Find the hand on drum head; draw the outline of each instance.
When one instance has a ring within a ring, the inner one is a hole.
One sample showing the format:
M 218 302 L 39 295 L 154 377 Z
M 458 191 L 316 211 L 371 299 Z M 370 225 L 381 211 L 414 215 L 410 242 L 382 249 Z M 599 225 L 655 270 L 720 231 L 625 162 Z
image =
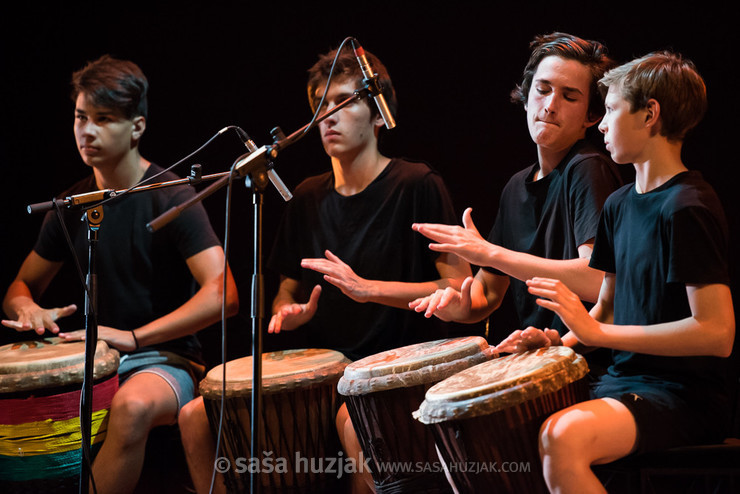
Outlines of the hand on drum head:
M 17 320 L 1 320 L 2 325 L 19 331 L 26 331 L 33 330 L 39 335 L 43 335 L 46 330 L 48 330 L 55 334 L 59 332 L 59 328 L 55 321 L 61 318 L 72 314 L 77 310 L 77 306 L 74 304 L 62 307 L 47 309 L 42 308 L 33 302 L 20 307 L 16 308 L 17 316 Z
M 136 349 L 136 342 L 130 331 L 126 330 L 119 330 L 114 328 L 98 325 L 98 340 L 103 340 L 111 347 L 123 351 L 132 351 Z M 69 332 L 61 332 L 57 334 L 62 340 L 69 341 L 85 341 L 86 329 Z
M 451 287 L 443 289 L 437 290 L 430 295 L 415 300 L 409 303 L 409 307 L 417 312 L 424 312 L 424 316 L 428 318 L 433 315 L 444 321 L 454 321 L 465 320 L 470 314 L 472 302 L 471 289 L 474 279 L 468 276 L 463 282 L 459 291 Z
M 515 331 L 495 347 L 495 351 L 501 353 L 518 353 L 541 348 L 546 348 L 552 346 L 558 346 L 563 344 L 559 334 L 556 330 L 550 329 L 541 330 L 531 326 L 523 330 L 517 330 Z
M 318 302 L 321 292 L 321 285 L 316 285 L 313 289 L 309 298 L 309 301 L 305 304 L 294 303 L 290 304 L 285 304 L 277 308 L 270 321 L 268 327 L 268 333 L 278 333 L 282 330 L 293 330 L 308 322 L 314 315 L 318 306 Z

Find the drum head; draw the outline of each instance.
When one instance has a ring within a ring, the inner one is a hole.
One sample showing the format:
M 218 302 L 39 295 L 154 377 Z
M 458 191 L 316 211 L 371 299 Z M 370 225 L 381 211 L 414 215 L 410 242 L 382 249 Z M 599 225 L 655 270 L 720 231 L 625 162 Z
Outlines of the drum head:
M 458 419 L 487 414 L 516 405 L 525 401 L 557 390 L 568 384 L 584 377 L 588 371 L 586 361 L 569 347 L 561 346 L 555 346 L 522 353 L 513 354 L 474 366 L 438 383 L 427 391 L 424 401 L 414 416 L 424 423 L 434 423 L 453 418 Z
M 0 392 L 4 393 L 81 383 L 84 377 L 85 341 L 66 342 L 57 336 L 40 340 L 12 343 L 0 347 Z M 94 378 L 98 379 L 110 374 L 118 369 L 119 359 L 118 351 L 109 347 L 105 341 L 99 340 L 96 347 L 94 370 Z
M 485 361 L 494 356 L 485 339 L 477 336 L 464 337 L 438 340 L 406 346 L 372 355 L 348 365 L 338 386 L 339 392 L 344 395 L 356 395 L 402 387 L 408 387 L 438 381 L 461 370 Z
M 300 349 L 265 353 L 262 357 L 262 392 L 272 393 L 297 388 L 307 387 L 340 377 L 349 361 L 341 352 L 325 349 Z M 251 393 L 253 364 L 251 356 L 234 360 L 226 363 L 226 396 L 239 395 Z M 200 392 L 205 398 L 220 397 L 223 390 L 223 363 L 210 370 L 200 384 Z

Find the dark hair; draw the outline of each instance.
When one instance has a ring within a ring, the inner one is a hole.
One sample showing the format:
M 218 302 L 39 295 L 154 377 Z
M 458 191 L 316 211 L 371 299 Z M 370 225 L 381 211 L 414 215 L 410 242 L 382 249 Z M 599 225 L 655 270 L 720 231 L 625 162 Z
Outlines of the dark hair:
M 309 70 L 307 90 L 310 106 L 314 112 L 319 101 L 316 97 L 317 92 L 320 88 L 319 94 L 323 93 L 323 87 L 326 83 L 338 49 L 334 49 L 329 52 L 319 56 L 318 60 Z M 337 58 L 332 78 L 348 78 L 354 80 L 357 88 L 361 86 L 364 78 L 356 57 L 349 45 L 345 45 Z M 394 118 L 395 119 L 398 105 L 395 90 L 387 70 L 380 60 L 370 52 L 364 51 L 367 59 L 374 72 L 378 73 L 378 81 L 382 88 L 382 93 Z M 373 103 L 368 101 L 372 116 L 376 116 L 379 112 L 377 106 Z
M 530 44 L 531 54 L 528 62 L 523 72 L 521 81 L 511 93 L 512 101 L 526 104 L 534 75 L 541 61 L 548 56 L 557 56 L 562 58 L 579 62 L 589 68 L 592 74 L 592 81 L 590 89 L 590 97 L 588 113 L 592 119 L 600 118 L 604 113 L 603 99 L 599 91 L 598 82 L 606 71 L 615 66 L 614 61 L 608 56 L 606 47 L 597 41 L 585 40 L 567 33 L 555 32 L 550 34 L 537 36 Z
M 629 102 L 632 113 L 645 108 L 649 100 L 654 98 L 660 105 L 660 134 L 670 139 L 682 140 L 688 131 L 695 127 L 701 120 L 706 112 L 707 104 L 706 87 L 704 81 L 691 61 L 668 51 L 654 52 L 610 70 L 599 82 L 603 92 L 612 86 L 619 91 L 624 99 Z
M 87 95 L 96 106 L 119 110 L 128 120 L 138 116 L 147 117 L 147 101 L 148 83 L 147 79 L 139 67 L 133 62 L 115 59 L 109 55 L 104 55 L 98 59 L 87 63 L 85 67 L 75 72 L 72 77 L 72 98 L 74 102 L 80 93 Z

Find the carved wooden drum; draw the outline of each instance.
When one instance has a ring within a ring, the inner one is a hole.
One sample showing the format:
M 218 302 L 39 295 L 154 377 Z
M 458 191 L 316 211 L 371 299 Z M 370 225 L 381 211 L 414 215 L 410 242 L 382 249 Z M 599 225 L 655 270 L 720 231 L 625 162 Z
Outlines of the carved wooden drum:
M 0 478 L 4 492 L 61 492 L 72 489 L 79 484 L 81 457 L 80 397 L 84 374 L 85 342 L 63 342 L 58 336 L 41 340 L 13 343 L 0 347 Z M 118 388 L 119 353 L 100 339 L 95 352 L 92 410 L 92 453 L 96 453 L 105 438 L 111 400 Z
M 430 386 L 460 371 L 490 359 L 494 354 L 482 337 L 463 337 L 421 343 L 379 353 L 354 362 L 347 367 L 338 386 L 339 392 L 347 397 L 347 407 L 365 457 L 370 460 L 369 464 L 377 492 L 451 492 L 439 460 L 431 431 L 413 419 L 412 412 L 418 408 Z
M 199 386 L 212 429 L 216 431 L 219 421 L 222 395 L 225 403 L 221 436 L 222 450 L 216 455 L 229 460 L 215 466 L 223 473 L 228 492 L 250 492 L 250 475 L 259 474 L 260 492 L 330 492 L 341 476 L 329 469 L 330 458 L 335 460 L 342 454 L 335 424 L 335 417 L 339 406 L 336 385 L 349 361 L 339 352 L 323 349 L 301 349 L 265 353 L 262 357 L 262 405 L 260 427 L 259 459 L 251 459 L 251 403 L 253 362 L 251 356 L 227 362 L 225 388 L 223 377 L 223 364 L 211 369 Z
M 538 449 L 539 429 L 544 420 L 553 413 L 568 406 L 588 399 L 588 388 L 585 377 L 588 371 L 585 360 L 568 347 L 558 346 L 507 356 L 486 362 L 461 372 L 439 383 L 428 390 L 424 401 L 414 416 L 433 430 L 440 453 L 447 466 L 454 485 L 460 493 L 487 492 L 547 492 L 541 471 Z

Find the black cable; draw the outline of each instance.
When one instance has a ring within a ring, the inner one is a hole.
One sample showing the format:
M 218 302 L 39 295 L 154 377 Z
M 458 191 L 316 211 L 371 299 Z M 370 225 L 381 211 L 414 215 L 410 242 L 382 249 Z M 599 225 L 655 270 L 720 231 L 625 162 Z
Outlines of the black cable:
M 219 420 L 216 434 L 216 438 L 215 454 L 209 493 L 213 493 L 216 475 L 216 460 L 218 457 L 220 447 L 225 405 L 226 383 L 226 343 L 227 339 L 226 322 L 226 303 L 227 281 L 228 258 L 230 239 L 231 206 L 232 196 L 232 186 L 235 168 L 238 161 L 237 159 L 231 166 L 226 192 L 226 207 L 225 222 L 224 245 L 224 259 L 223 288 L 221 316 L 221 337 L 222 389 L 220 400 Z M 245 132 L 241 129 L 237 128 L 237 132 L 241 139 L 242 135 L 249 139 Z
M 90 292 L 77 255 L 63 216 L 62 212 L 57 201 L 52 201 L 55 208 L 56 214 L 73 260 L 73 263 L 81 284 L 87 301 L 88 315 L 96 325 L 97 321 L 97 317 Z M 97 492 L 92 472 L 92 465 L 91 452 L 89 446 L 91 442 L 92 436 L 88 435 L 88 431 L 82 424 L 82 420 L 83 408 L 82 404 L 85 398 L 84 394 L 86 379 L 85 373 L 83 373 L 83 379 L 80 397 L 79 414 L 80 420 L 81 442 L 81 448 L 82 460 L 88 468 L 91 483 L 93 488 L 93 493 Z
M 321 99 L 317 105 L 311 120 L 304 130 L 304 134 L 316 126 L 314 124 L 320 112 L 328 92 L 338 58 L 343 48 L 346 43 L 356 39 L 352 37 L 345 38 L 337 49 L 336 53 L 329 72 L 323 94 Z

